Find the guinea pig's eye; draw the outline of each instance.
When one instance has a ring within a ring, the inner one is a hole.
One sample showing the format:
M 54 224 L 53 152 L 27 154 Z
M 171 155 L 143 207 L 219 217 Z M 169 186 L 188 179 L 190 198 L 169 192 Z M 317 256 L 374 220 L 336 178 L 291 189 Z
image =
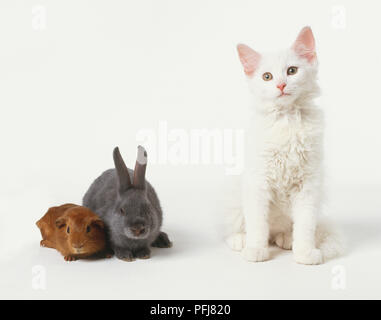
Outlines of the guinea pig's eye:
M 67 232 L 69 235 L 70 231 L 70 227 L 67 227 Z
M 90 232 L 91 228 L 90 226 L 87 226 L 86 231 L 88 234 Z
M 273 79 L 273 75 L 269 72 L 265 72 L 267 73 L 264 73 L 262 77 L 264 79 L 262 80 L 269 81 Z
M 293 75 L 297 73 L 298 69 L 298 67 L 292 66 L 288 68 L 287 71 L 287 75 Z
M 123 208 L 120 208 L 120 212 L 121 214 L 125 214 L 125 212 Z

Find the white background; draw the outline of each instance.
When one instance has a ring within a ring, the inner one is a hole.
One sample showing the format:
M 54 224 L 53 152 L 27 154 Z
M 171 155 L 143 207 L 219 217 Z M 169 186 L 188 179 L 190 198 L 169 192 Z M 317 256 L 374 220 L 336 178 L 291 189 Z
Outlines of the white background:
M 154 1 L 96 1 L 92 0 L 40 1 L 2 0 L 0 6 L 0 135 L 1 139 L 0 196 L 0 249 L 1 255 L 0 298 L 153 298 L 158 299 L 187 298 L 380 298 L 381 238 L 381 158 L 380 51 L 379 32 L 381 25 L 378 1 L 220 1 Z M 248 90 L 235 49 L 237 43 L 244 42 L 261 52 L 290 46 L 301 28 L 310 24 L 315 35 L 320 66 L 321 103 L 327 115 L 326 162 L 328 170 L 329 211 L 341 225 L 348 239 L 348 250 L 345 256 L 316 267 L 301 266 L 293 262 L 291 253 L 273 249 L 273 260 L 258 264 L 249 263 L 223 245 L 221 227 L 229 180 L 222 165 L 195 165 L 149 164 L 147 176 L 156 188 L 165 212 L 165 229 L 175 244 L 172 249 L 154 251 L 151 260 L 127 263 L 113 259 L 105 261 L 66 263 L 55 250 L 39 248 L 40 234 L 34 223 L 44 214 L 49 206 L 72 202 L 78 203 L 94 178 L 112 165 L 112 148 L 119 145 L 128 165 L 133 166 L 136 153 L 136 134 L 143 128 L 157 129 L 160 121 L 165 121 L 170 129 L 242 129 L 247 118 Z M 32 267 L 42 264 L 46 277 L 46 290 L 34 290 Z M 33 13 L 39 5 L 46 11 L 46 26 L 40 30 L 36 27 Z M 337 291 L 333 285 L 336 266 L 344 273 L 345 288 Z

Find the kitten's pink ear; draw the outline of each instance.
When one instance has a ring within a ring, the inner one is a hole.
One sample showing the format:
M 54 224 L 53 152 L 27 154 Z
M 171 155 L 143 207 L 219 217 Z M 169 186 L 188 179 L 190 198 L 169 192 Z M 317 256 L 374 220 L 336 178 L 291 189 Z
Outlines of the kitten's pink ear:
M 261 55 L 246 45 L 242 44 L 238 44 L 237 47 L 238 52 L 240 60 L 244 68 L 244 71 L 247 76 L 252 76 L 256 69 L 257 69 L 260 59 Z
M 295 52 L 301 57 L 305 58 L 311 63 L 315 61 L 316 59 L 315 42 L 314 37 L 312 31 L 310 27 L 304 27 L 300 32 L 297 38 L 292 47 Z

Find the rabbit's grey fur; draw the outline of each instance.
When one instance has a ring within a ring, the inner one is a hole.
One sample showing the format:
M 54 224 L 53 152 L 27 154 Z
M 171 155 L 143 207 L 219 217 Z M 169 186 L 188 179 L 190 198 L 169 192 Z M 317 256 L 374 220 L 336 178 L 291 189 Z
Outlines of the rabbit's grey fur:
M 155 191 L 151 184 L 144 179 L 145 167 L 139 188 L 134 179 L 134 170 L 128 169 L 129 178 L 123 176 L 123 172 L 116 169 L 110 169 L 102 173 L 92 184 L 83 199 L 83 205 L 91 209 L 101 217 L 106 225 L 109 242 L 111 247 L 118 258 L 128 261 L 132 261 L 136 258 L 148 258 L 150 255 L 150 246 L 163 247 L 170 247 L 171 243 L 165 233 L 160 231 L 162 223 L 162 211 L 159 200 Z M 130 231 L 137 224 L 141 230 L 145 230 L 143 234 L 137 236 Z M 114 151 L 114 161 L 115 159 L 115 153 L 119 154 L 117 147 Z M 120 158 L 125 170 L 126 168 L 121 157 Z M 137 161 L 135 169 L 136 171 L 139 165 Z M 118 168 L 118 162 L 114 163 Z M 130 180 L 125 184 L 125 180 Z M 145 157 L 146 153 L 143 148 Z

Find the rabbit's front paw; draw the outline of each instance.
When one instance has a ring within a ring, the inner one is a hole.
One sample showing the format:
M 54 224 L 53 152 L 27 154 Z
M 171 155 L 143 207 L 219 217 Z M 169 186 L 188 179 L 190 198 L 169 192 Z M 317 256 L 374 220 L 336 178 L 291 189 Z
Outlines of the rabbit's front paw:
M 307 251 L 294 250 L 294 259 L 297 263 L 309 265 L 317 265 L 323 263 L 323 256 L 321 250 L 315 248 Z
M 163 248 L 168 248 L 172 247 L 172 243 L 169 239 L 167 234 L 163 232 L 160 232 L 160 233 L 156 239 L 151 245 L 152 247 Z
M 139 259 L 149 259 L 151 253 L 149 248 L 143 248 L 139 250 L 135 252 L 134 251 L 134 256 Z
M 242 254 L 245 259 L 252 262 L 260 262 L 265 261 L 269 259 L 269 249 L 267 248 L 255 248 L 247 247 L 243 249 Z
M 132 252 L 128 250 L 115 250 L 115 254 L 118 259 L 128 262 L 131 262 L 135 260 L 135 258 Z

